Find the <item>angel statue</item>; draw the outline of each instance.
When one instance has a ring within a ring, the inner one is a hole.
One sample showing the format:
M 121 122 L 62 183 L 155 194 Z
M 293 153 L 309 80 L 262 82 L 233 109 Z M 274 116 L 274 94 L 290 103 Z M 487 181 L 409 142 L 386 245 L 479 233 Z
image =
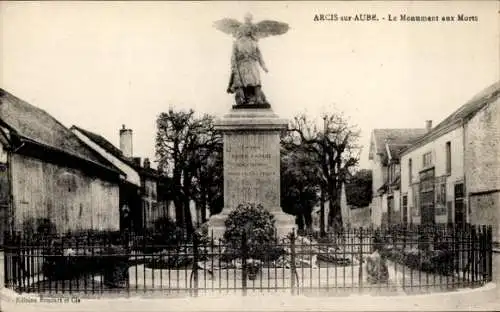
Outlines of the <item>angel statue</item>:
M 233 43 L 231 61 L 231 74 L 227 92 L 231 94 L 235 94 L 236 108 L 249 107 L 270 107 L 262 90 L 260 75 L 259 66 L 267 73 L 268 71 L 259 48 L 258 43 L 259 39 L 275 35 L 280 35 L 286 33 L 289 28 L 288 24 L 275 21 L 265 20 L 255 24 L 252 23 L 252 15 L 248 13 L 244 18 L 244 24 L 232 18 L 225 18 L 215 22 L 214 27 L 223 32 L 231 35 L 236 38 Z

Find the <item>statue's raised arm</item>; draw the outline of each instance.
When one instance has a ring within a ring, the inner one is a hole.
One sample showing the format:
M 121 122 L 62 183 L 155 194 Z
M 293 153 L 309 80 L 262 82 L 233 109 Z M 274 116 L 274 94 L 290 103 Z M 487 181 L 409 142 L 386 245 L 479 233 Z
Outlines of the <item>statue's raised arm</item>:
M 234 37 L 235 39 L 233 46 L 231 61 L 231 72 L 230 81 L 226 92 L 235 94 L 236 108 L 251 107 L 270 107 L 262 91 L 259 66 L 266 72 L 268 71 L 258 45 L 258 40 L 266 37 L 285 34 L 289 29 L 288 24 L 276 21 L 266 20 L 260 22 L 256 24 L 252 23 L 252 15 L 246 14 L 243 23 L 231 18 L 225 18 L 214 22 L 214 27 L 221 31 Z

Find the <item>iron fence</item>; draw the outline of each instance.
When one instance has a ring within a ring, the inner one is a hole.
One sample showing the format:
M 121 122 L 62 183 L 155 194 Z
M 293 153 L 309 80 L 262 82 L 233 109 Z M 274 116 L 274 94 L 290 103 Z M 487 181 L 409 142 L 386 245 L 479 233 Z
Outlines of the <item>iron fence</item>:
M 409 294 L 452 290 L 457 288 L 480 286 L 492 280 L 492 230 L 490 226 L 430 226 L 393 226 L 382 228 L 342 228 L 325 236 L 291 234 L 284 238 L 277 238 L 258 247 L 262 249 L 262 257 L 249 257 L 250 243 L 245 237 L 237 249 L 211 236 L 190 235 L 166 244 L 142 236 L 113 233 L 98 235 L 76 235 L 57 236 L 44 234 L 27 236 L 22 233 L 7 234 L 4 253 L 5 286 L 19 292 L 33 292 L 47 294 L 76 294 L 80 296 L 109 294 L 130 295 L 141 293 L 160 292 L 164 294 L 198 295 L 213 292 L 241 293 L 245 295 L 249 292 L 288 292 L 294 294 L 368 292 L 378 294 Z

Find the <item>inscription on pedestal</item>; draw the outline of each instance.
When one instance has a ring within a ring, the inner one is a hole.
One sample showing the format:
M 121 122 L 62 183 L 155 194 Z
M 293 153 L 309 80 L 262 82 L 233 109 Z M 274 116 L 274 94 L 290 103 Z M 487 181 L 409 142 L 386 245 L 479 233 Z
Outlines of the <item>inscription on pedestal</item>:
M 269 210 L 280 206 L 279 187 L 280 180 L 279 163 L 280 159 L 279 148 L 279 133 L 275 132 L 249 133 L 240 132 L 235 133 L 226 133 L 224 136 L 224 171 L 225 179 L 224 196 L 225 206 L 231 209 L 244 202 L 251 202 L 262 205 Z

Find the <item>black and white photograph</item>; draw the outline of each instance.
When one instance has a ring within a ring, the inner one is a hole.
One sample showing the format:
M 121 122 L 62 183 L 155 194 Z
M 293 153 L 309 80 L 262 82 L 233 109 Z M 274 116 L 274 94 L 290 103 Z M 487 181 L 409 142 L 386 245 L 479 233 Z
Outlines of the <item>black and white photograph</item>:
M 500 311 L 500 1 L 0 1 L 0 312 L 21 311 L 228 311 Z

